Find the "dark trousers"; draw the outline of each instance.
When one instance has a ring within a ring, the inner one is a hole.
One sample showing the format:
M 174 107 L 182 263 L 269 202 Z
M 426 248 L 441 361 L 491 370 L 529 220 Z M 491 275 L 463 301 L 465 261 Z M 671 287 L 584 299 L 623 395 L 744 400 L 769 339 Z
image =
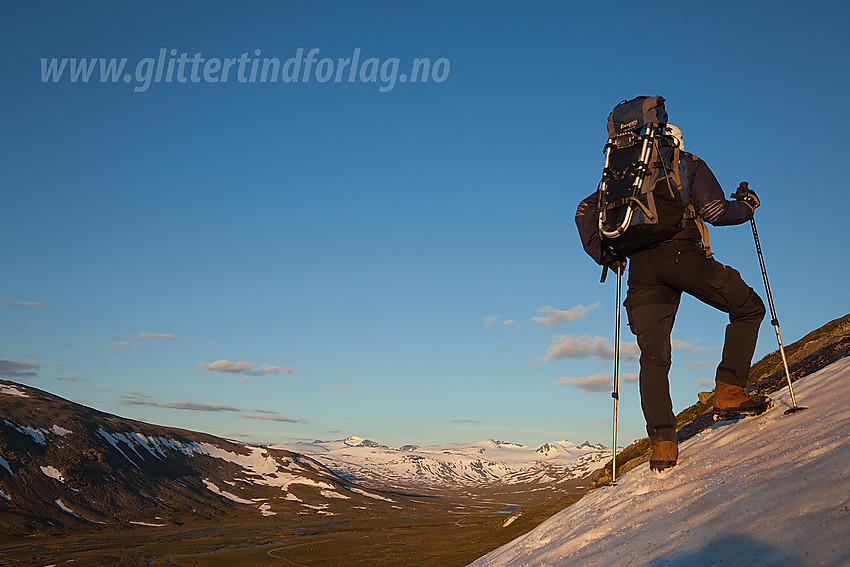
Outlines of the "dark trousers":
M 625 304 L 631 331 L 636 335 L 641 354 L 639 379 L 641 402 L 649 436 L 653 442 L 665 440 L 675 441 L 675 420 L 669 390 L 668 374 L 671 364 L 671 334 L 682 291 L 713 307 L 729 314 L 721 360 L 716 372 L 716 380 L 745 387 L 755 348 L 759 326 L 765 315 L 765 307 L 758 295 L 745 283 L 737 271 L 712 259 L 707 259 L 699 244 L 691 241 L 674 241 L 631 255 L 630 260 L 627 297 Z

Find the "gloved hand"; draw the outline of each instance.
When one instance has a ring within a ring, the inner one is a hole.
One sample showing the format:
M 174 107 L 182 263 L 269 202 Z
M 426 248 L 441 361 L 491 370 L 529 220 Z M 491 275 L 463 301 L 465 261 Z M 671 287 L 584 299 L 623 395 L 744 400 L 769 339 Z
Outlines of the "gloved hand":
M 622 257 L 611 250 L 603 250 L 601 261 L 601 265 L 603 266 L 602 276 L 599 282 L 604 283 L 609 269 L 621 275 L 624 274 L 626 266 L 626 258 Z
M 737 201 L 742 201 L 749 206 L 754 211 L 760 204 L 760 200 L 754 191 L 748 187 L 748 183 L 743 181 L 732 195 Z
M 746 195 L 741 199 L 744 203 L 748 205 L 754 210 L 760 205 L 760 201 L 756 193 L 752 189 L 748 189 Z
M 621 274 L 625 273 L 626 266 L 627 264 L 626 260 L 622 259 L 613 259 L 605 264 L 605 265 L 615 273 L 619 273 Z

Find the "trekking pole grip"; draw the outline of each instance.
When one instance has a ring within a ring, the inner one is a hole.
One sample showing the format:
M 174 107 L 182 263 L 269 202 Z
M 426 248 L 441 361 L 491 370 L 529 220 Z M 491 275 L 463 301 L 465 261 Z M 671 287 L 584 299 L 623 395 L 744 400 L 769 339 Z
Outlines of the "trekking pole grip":
M 748 182 L 742 181 L 739 185 L 735 193 L 734 192 L 731 196 L 738 201 L 742 201 L 747 195 L 749 191 Z

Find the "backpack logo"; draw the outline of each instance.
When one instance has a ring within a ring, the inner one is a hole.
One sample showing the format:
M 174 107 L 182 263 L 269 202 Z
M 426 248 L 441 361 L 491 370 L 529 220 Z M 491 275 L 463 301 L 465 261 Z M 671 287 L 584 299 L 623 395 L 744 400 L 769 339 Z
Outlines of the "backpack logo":
M 632 128 L 638 124 L 638 121 L 639 120 L 635 119 L 630 122 L 623 124 L 619 125 L 619 129 L 620 131 Z

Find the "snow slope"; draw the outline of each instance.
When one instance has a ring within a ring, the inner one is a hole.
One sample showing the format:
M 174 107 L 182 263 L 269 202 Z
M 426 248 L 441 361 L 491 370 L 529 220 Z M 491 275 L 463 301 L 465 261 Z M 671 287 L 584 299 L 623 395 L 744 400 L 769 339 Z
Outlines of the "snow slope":
M 783 411 L 791 406 L 787 387 L 772 396 L 778 404 L 764 415 L 746 418 L 736 423 L 722 422 L 681 444 L 679 466 L 661 473 L 650 471 L 647 462 L 619 478 L 617 486 L 598 489 L 527 534 L 475 561 L 472 566 L 592 567 L 597 566 L 728 566 L 769 567 L 779 566 L 850 565 L 850 426 L 850 356 L 796 382 L 794 388 L 798 404 L 809 408 L 805 411 L 785 416 Z

